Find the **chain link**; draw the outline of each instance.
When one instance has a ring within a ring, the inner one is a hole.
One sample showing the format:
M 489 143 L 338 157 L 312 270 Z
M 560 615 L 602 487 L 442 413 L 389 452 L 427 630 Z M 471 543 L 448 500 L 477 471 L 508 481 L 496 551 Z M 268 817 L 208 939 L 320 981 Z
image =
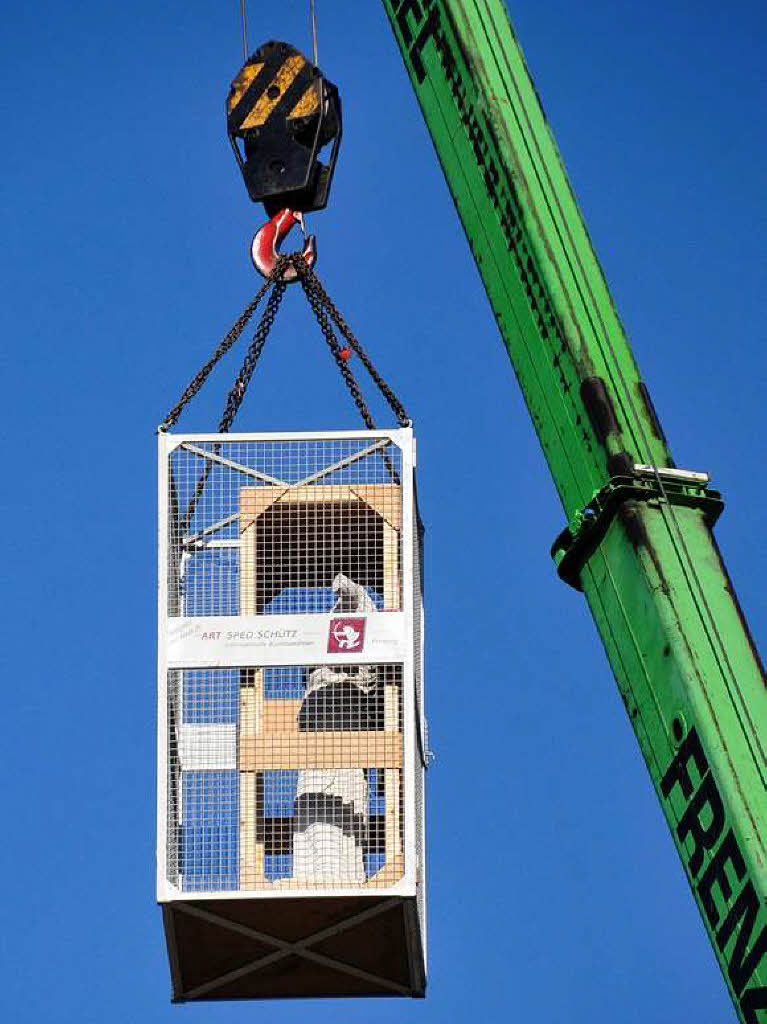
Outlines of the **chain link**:
M 285 257 L 277 261 L 274 272 L 261 290 L 260 294 L 273 283 L 274 286 L 255 332 L 239 374 L 228 396 L 226 407 L 218 428 L 218 433 L 227 433 L 238 411 L 280 305 L 287 285 L 279 277 L 289 261 L 289 257 Z M 212 463 L 207 460 L 185 511 L 182 527 L 182 535 L 188 530 L 196 506 L 203 492 L 212 468 Z M 213 446 L 213 454 L 219 454 L 221 445 L 216 442 Z
M 278 276 L 270 295 L 237 379 L 228 396 L 226 407 L 218 428 L 220 433 L 227 433 L 238 411 L 280 306 L 287 284 Z M 274 271 L 280 273 L 290 257 L 286 257 L 284 261 L 278 261 Z
M 339 345 L 326 314 L 327 304 L 333 305 L 311 268 L 307 267 L 303 260 L 300 260 L 301 266 L 296 267 L 300 281 L 314 312 L 319 325 L 324 334 L 339 368 L 368 428 L 375 429 L 373 420 L 361 395 L 355 378 L 349 366 L 341 354 Z M 383 451 L 382 456 L 385 466 L 396 484 L 400 483 L 399 475 L 388 454 Z M 356 350 L 361 349 L 344 321 L 344 326 L 340 328 L 348 340 L 355 345 Z M 370 363 L 371 374 L 379 385 L 382 391 L 390 389 L 376 373 Z M 390 391 L 393 401 L 400 407 L 404 419 L 403 426 L 409 423 L 403 409 L 394 395 Z M 334 306 L 336 322 L 342 320 Z
M 162 422 L 161 429 L 166 430 L 171 428 L 177 421 L 181 413 L 190 400 L 197 395 L 209 375 L 221 358 L 225 355 L 238 339 L 272 283 L 270 278 L 262 286 L 215 350 L 209 361 L 202 367 L 191 381 L 176 404 Z
M 375 430 L 375 424 L 360 391 L 353 373 L 347 363 L 341 355 L 339 344 L 326 313 L 322 299 L 318 292 L 314 283 L 316 279 L 303 260 L 299 259 L 295 264 L 301 285 L 307 298 L 336 363 L 345 381 L 355 403 L 368 429 Z
M 399 423 L 403 427 L 409 425 L 411 421 L 402 405 L 390 387 L 377 371 L 359 341 L 354 335 L 338 309 L 328 295 L 311 267 L 306 276 L 341 333 L 358 357 L 388 403 Z
M 375 429 L 375 424 L 352 371 L 343 357 L 333 327 L 333 323 L 356 354 L 384 397 L 401 426 L 410 425 L 409 417 L 393 391 L 379 373 L 312 269 L 306 263 L 301 252 L 280 255 L 271 274 L 234 324 L 208 361 L 195 376 L 164 420 L 160 429 L 167 430 L 176 423 L 185 407 L 200 390 L 213 369 L 239 338 L 268 290 L 273 288 L 236 381 L 229 393 L 225 410 L 219 425 L 219 434 L 228 432 L 239 409 L 275 319 L 287 285 L 282 278 L 287 267 L 293 267 L 341 374 L 368 429 Z M 188 521 L 207 478 L 204 471 L 184 517 Z

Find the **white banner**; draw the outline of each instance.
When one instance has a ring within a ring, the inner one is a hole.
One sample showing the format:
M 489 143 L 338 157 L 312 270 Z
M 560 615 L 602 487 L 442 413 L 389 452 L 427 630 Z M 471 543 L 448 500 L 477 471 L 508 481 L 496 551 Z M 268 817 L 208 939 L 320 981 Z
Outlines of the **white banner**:
M 167 637 L 167 668 L 275 666 L 322 664 L 401 663 L 405 658 L 405 615 L 401 612 L 366 613 L 220 617 L 176 617 L 168 620 Z

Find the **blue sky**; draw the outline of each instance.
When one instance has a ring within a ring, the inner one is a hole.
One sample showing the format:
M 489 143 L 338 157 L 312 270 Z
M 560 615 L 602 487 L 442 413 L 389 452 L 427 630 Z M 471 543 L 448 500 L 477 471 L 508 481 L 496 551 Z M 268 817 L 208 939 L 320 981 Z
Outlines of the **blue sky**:
M 329 209 L 315 217 L 321 278 L 413 417 L 419 440 L 419 493 L 427 532 L 428 693 L 431 740 L 438 757 L 429 774 L 430 984 L 427 1000 L 172 1007 L 154 879 L 156 489 L 154 428 L 258 286 L 246 253 L 262 211 L 249 203 L 226 139 L 222 104 L 241 57 L 236 3 L 16 4 L 5 12 L 0 104 L 5 142 L 1 178 L 5 458 L 4 768 L 2 1016 L 13 1022 L 246 1021 L 459 1021 L 499 1017 L 546 1022 L 730 1021 L 735 1018 L 585 604 L 556 578 L 547 553 L 563 516 L 380 4 L 317 0 L 320 64 L 343 94 L 345 133 Z M 679 466 L 710 471 L 728 503 L 717 534 L 759 645 L 765 640 L 764 453 L 765 322 L 765 8 L 757 3 L 516 0 L 510 10 L 615 297 Z M 299 294 L 290 293 L 237 421 L 243 431 L 356 427 L 357 417 Z M 276 37 L 309 48 L 307 4 L 248 4 L 252 44 Z M 214 430 L 244 349 L 218 372 L 179 426 L 187 430 Z

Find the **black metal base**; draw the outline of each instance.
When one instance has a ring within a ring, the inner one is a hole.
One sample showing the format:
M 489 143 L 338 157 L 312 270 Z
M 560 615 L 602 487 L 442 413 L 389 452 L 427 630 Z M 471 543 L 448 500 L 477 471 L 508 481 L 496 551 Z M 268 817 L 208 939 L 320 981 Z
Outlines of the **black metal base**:
M 425 973 L 415 897 L 374 896 L 347 897 L 289 898 L 179 901 L 163 904 L 163 918 L 171 970 L 174 1002 L 243 999 L 358 996 L 424 996 Z

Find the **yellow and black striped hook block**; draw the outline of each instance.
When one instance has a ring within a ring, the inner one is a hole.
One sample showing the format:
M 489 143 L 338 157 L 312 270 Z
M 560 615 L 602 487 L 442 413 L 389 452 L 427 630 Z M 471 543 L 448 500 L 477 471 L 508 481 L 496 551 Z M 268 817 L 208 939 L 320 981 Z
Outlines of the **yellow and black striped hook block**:
M 327 202 L 342 133 L 341 105 L 338 91 L 304 55 L 287 43 L 271 41 L 259 47 L 247 61 L 232 83 L 227 100 L 227 132 L 251 200 L 263 202 L 270 217 L 284 206 L 304 213 L 323 208 Z M 320 161 L 320 154 L 329 144 L 331 152 Z

